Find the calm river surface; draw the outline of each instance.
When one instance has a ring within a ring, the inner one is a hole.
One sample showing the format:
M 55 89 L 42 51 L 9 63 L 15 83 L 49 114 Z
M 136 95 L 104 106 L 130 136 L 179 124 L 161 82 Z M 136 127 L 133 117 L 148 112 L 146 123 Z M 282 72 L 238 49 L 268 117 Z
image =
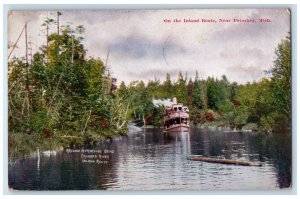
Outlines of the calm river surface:
M 18 190 L 271 190 L 291 187 L 291 137 L 282 135 L 271 135 L 247 132 L 243 133 L 215 131 L 204 129 L 198 129 L 183 133 L 164 134 L 161 129 L 145 129 L 141 132 L 128 133 L 128 136 L 119 137 L 90 146 L 80 149 L 68 149 L 52 154 L 42 154 L 31 158 L 21 159 L 9 164 L 9 187 Z M 198 155 L 239 160 L 262 163 L 263 167 L 252 167 L 218 164 L 187 160 L 188 155 Z

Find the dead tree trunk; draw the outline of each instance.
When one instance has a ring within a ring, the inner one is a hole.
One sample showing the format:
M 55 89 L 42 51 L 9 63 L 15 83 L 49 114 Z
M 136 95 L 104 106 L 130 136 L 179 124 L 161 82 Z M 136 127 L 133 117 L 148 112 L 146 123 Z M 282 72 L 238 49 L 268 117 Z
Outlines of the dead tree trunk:
M 262 166 L 262 164 L 260 163 L 254 163 L 241 161 L 237 160 L 223 159 L 214 158 L 202 157 L 189 157 L 188 159 L 195 161 L 200 161 L 214 163 L 228 164 L 244 166 Z

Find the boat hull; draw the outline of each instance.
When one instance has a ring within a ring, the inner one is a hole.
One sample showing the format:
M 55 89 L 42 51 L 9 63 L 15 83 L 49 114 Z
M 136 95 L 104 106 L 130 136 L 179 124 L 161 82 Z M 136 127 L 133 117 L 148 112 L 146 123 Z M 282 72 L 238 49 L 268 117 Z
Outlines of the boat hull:
M 185 132 L 190 131 L 190 126 L 186 125 L 175 125 L 173 126 L 172 126 L 168 128 L 165 129 L 164 132 Z

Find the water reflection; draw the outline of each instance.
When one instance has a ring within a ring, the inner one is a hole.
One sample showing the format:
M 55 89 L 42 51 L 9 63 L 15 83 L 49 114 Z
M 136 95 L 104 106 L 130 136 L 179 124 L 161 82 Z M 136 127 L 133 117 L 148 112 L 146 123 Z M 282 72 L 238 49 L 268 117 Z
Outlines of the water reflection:
M 248 189 L 255 190 L 266 190 L 290 187 L 291 181 L 291 137 L 287 136 L 256 133 L 244 133 L 213 131 L 206 129 L 195 129 L 191 132 L 173 133 L 163 133 L 161 129 L 146 129 L 142 132 L 131 133 L 126 136 L 116 138 L 90 146 L 86 146 L 87 149 L 102 150 L 106 149 L 114 151 L 107 164 L 93 164 L 83 163 L 81 153 L 68 153 L 64 151 L 59 152 L 54 156 L 47 156 L 43 155 L 20 160 L 13 164 L 9 165 L 9 186 L 14 189 L 21 190 L 165 190 L 171 190 L 175 189 L 188 190 L 227 189 L 240 190 Z M 197 155 L 240 160 L 254 162 L 262 162 L 263 167 L 247 167 L 231 165 L 226 165 L 193 161 L 186 159 L 190 155 Z
M 263 134 L 257 134 L 249 138 L 250 145 L 250 149 L 252 153 L 257 153 L 260 161 L 267 162 L 273 165 L 276 170 L 277 176 L 277 181 L 281 189 L 282 188 L 291 187 L 291 179 L 292 173 L 291 166 L 292 164 L 291 153 L 292 155 L 291 136 L 289 135 L 285 135 L 275 134 L 271 135 Z

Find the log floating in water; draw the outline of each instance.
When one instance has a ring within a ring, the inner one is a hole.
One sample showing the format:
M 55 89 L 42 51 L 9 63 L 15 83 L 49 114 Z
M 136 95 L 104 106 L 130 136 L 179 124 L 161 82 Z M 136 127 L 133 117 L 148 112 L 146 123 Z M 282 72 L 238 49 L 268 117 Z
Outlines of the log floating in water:
M 253 163 L 236 160 L 224 159 L 213 158 L 203 157 L 189 157 L 188 159 L 195 161 L 201 161 L 213 163 L 230 164 L 236 165 L 247 166 L 262 166 L 262 164 L 260 163 Z

